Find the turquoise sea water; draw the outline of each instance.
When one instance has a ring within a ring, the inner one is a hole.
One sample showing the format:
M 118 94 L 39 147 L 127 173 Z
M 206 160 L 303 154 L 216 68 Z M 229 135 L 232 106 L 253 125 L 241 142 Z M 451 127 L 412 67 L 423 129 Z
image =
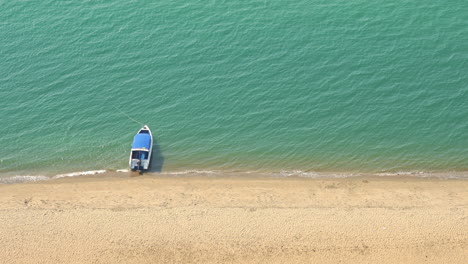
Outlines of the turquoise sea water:
M 123 112 L 150 126 L 156 138 L 162 171 L 206 170 L 237 171 L 338 171 L 343 172 L 468 171 L 468 1 L 387 1 L 379 0 L 275 1 L 47 1 L 0 1 L 0 175 L 52 175 L 77 171 L 122 169 L 127 167 L 130 144 L 140 125 L 127 118 Z

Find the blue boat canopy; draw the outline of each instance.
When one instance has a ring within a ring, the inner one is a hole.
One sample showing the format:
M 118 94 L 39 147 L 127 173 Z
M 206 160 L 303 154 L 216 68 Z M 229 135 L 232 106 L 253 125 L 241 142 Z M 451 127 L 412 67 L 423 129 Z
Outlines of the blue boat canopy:
M 151 138 L 150 134 L 143 133 L 145 134 L 140 133 L 135 135 L 134 140 L 132 145 L 132 149 L 145 149 L 150 150 L 151 144 Z

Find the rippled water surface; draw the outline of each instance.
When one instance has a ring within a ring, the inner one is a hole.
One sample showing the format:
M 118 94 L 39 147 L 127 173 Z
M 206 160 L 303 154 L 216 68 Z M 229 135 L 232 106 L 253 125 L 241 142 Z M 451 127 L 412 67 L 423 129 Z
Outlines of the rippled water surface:
M 156 137 L 160 163 L 164 172 L 187 170 L 266 171 L 300 170 L 305 171 L 378 172 L 415 171 L 466 171 L 468 166 L 468 4 L 464 1 L 369 1 L 365 0 L 291 1 L 253 1 L 0 1 L 0 174 L 18 175 L 55 174 L 92 170 L 126 169 L 132 136 L 141 127 L 122 113 L 149 125 Z

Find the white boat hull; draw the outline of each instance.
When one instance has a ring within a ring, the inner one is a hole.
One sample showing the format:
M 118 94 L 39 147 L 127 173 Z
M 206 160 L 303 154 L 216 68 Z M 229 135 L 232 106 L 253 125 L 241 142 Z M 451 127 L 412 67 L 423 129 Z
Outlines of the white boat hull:
M 131 170 L 138 171 L 145 171 L 149 169 L 151 160 L 153 145 L 153 138 L 152 133 L 148 126 L 145 125 L 144 127 L 140 129 L 135 137 L 133 144 L 132 149 L 130 153 L 129 164 Z M 137 139 L 138 134 L 149 134 L 149 146 L 144 144 L 146 146 L 140 146 L 143 145 Z

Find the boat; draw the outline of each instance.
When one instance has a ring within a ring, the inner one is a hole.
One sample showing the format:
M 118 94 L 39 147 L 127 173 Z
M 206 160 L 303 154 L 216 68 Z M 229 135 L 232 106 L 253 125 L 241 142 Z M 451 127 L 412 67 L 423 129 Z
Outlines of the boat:
M 129 161 L 129 165 L 132 171 L 147 171 L 150 165 L 152 151 L 153 139 L 151 131 L 147 125 L 144 125 L 138 132 L 134 137 Z

